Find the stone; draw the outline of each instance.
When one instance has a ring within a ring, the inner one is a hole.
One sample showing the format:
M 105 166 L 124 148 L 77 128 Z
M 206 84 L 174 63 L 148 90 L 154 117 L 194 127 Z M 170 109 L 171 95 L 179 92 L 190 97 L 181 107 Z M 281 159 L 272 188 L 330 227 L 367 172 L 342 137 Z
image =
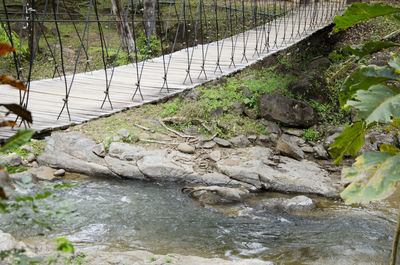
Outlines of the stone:
M 22 181 L 24 183 L 33 182 L 37 182 L 37 178 L 30 172 L 28 171 L 24 171 L 22 172 L 11 174 L 9 175 L 12 180 L 15 181 Z
M 268 145 L 271 141 L 271 140 L 270 136 L 266 135 L 259 135 L 256 142 L 257 145 L 261 145 L 263 146 Z
M 186 95 L 184 95 L 185 100 L 191 101 L 195 101 L 199 100 L 202 93 L 202 91 L 195 89 L 190 90 Z
M 309 63 L 308 67 L 309 69 L 313 69 L 328 68 L 329 67 L 331 63 L 329 58 L 321 56 L 314 59 Z
M 290 199 L 282 198 L 275 198 L 265 199 L 259 202 L 259 203 L 263 209 L 266 209 L 272 211 L 287 211 L 291 212 L 296 211 L 308 211 L 313 210 L 316 206 L 316 205 L 315 201 L 305 196 L 301 195 L 300 196 L 296 196 Z
M 385 132 L 380 132 L 374 131 L 368 132 L 365 136 L 365 143 L 358 153 L 358 155 L 359 155 L 365 152 L 378 151 L 380 146 L 383 144 L 386 144 L 398 146 L 399 142 L 397 138 L 397 132 L 393 130 L 389 133 Z
M 287 89 L 292 93 L 295 95 L 307 95 L 312 88 L 313 88 L 312 84 L 308 78 L 304 78 L 300 79 L 296 79 L 289 83 L 289 84 Z
M 263 120 L 262 123 L 264 125 L 267 132 L 277 134 L 277 135 L 281 135 L 282 134 L 282 130 L 280 128 L 276 123 L 271 121 Z
M 220 120 L 217 124 L 217 126 L 225 132 L 227 132 L 229 130 L 230 126 L 230 124 L 226 122 L 221 122 Z
M 249 146 L 251 144 L 247 137 L 243 135 L 239 135 L 239 136 L 229 139 L 233 146 L 237 147 L 241 147 L 241 148 Z
M 146 155 L 156 154 L 158 152 L 150 152 L 144 149 L 143 147 L 126 143 L 114 142 L 110 144 L 108 155 L 112 157 L 117 158 L 121 160 L 133 161 L 137 161 Z
M 163 152 L 158 152 L 158 154 L 151 155 L 147 155 L 137 161 L 137 165 L 139 169 L 148 179 L 156 181 L 165 182 L 193 183 L 200 183 L 200 177 L 195 173 L 193 168 L 194 164 L 194 158 L 191 156 L 185 157 L 177 160 L 185 160 L 191 162 L 185 163 L 179 162 L 181 163 L 174 162 L 179 158 L 179 154 L 173 153 L 168 156 L 161 153 Z
M 24 145 L 20 147 L 20 149 L 31 153 L 35 152 L 35 148 L 32 146 L 28 145 Z
M 7 165 L 12 166 L 19 166 L 21 165 L 23 161 L 22 157 L 18 156 L 16 153 L 12 153 L 5 157 L 4 156 L 4 161 Z
M 201 176 L 201 178 L 204 184 L 211 185 L 227 185 L 233 181 L 227 176 L 223 174 L 215 172 L 211 173 L 208 173 Z
M 222 107 L 217 107 L 210 110 L 210 116 L 216 118 L 214 117 L 219 117 L 223 115 L 224 111 Z
M 284 155 L 300 160 L 304 159 L 305 155 L 301 148 L 294 142 L 292 140 L 289 135 L 283 134 L 279 139 L 276 148 L 277 151 Z
M 330 157 L 328 153 L 325 149 L 321 144 L 318 144 L 314 146 L 313 149 L 315 152 L 315 157 L 319 159 L 329 159 L 329 157 Z
M 286 128 L 288 129 L 284 129 L 284 132 L 287 134 L 292 135 L 298 137 L 303 137 L 305 133 L 303 130 L 291 128 Z
M 195 153 L 195 147 L 192 146 L 186 143 L 180 143 L 177 147 L 177 149 L 181 152 L 189 154 L 191 154 Z
M 36 156 L 32 153 L 29 153 L 26 160 L 27 160 L 28 163 L 31 163 L 36 160 Z
M 216 143 L 213 141 L 206 141 L 204 142 L 199 142 L 196 146 L 196 148 L 209 149 L 211 149 L 215 147 Z
M 222 156 L 220 151 L 214 151 L 209 154 L 209 158 L 215 162 L 219 161 L 221 159 L 221 155 Z
M 37 168 L 30 168 L 28 171 L 35 177 L 40 180 L 45 180 L 50 181 L 54 179 L 55 178 L 54 174 L 55 170 L 49 167 L 45 166 L 41 166 Z
M 53 175 L 57 177 L 61 177 L 66 175 L 64 174 L 66 173 L 64 169 L 59 169 L 55 171 Z
M 120 136 L 122 136 L 124 138 L 129 138 L 131 134 L 126 128 L 121 128 L 123 129 L 118 130 L 117 134 Z
M 190 126 L 190 127 L 185 128 L 183 132 L 184 134 L 189 135 L 195 135 L 199 134 L 199 132 L 198 127 L 194 126 Z
M 207 204 L 227 204 L 237 202 L 241 202 L 249 195 L 249 191 L 245 189 L 240 188 L 236 188 L 216 186 L 202 186 L 190 187 L 186 186 L 181 190 L 185 193 L 188 193 L 191 197 L 197 199 L 199 202 Z
M 245 109 L 244 107 L 244 112 L 248 118 L 249 117 L 251 119 L 257 119 L 257 117 L 258 115 L 256 110 L 255 109 L 246 107 Z
M 29 256 L 33 255 L 31 253 L 31 252 L 24 243 L 16 240 L 11 234 L 7 233 L 4 232 L 0 230 L 0 251 L 5 251 L 15 249 L 23 249 L 28 250 L 29 253 L 23 253 Z
M 285 202 L 285 208 L 290 211 L 308 211 L 313 209 L 317 206 L 316 205 L 315 201 L 303 195 L 299 195 L 301 196 L 297 196 L 290 199 Z
M 258 135 L 251 135 L 246 138 L 252 143 L 255 143 L 258 137 L 256 136 Z
M 301 147 L 301 148 L 303 152 L 308 153 L 312 153 L 314 152 L 314 148 L 312 146 L 306 145 L 304 146 Z
M 334 139 L 340 135 L 340 132 L 336 132 L 330 135 L 331 136 L 326 137 L 323 143 L 323 147 L 328 150 L 329 150 L 329 146 L 334 142 Z
M 217 162 L 215 166 L 218 171 L 232 179 L 253 185 L 260 190 L 271 190 L 286 193 L 307 193 L 320 195 L 328 197 L 337 197 L 339 193 L 338 177 L 330 174 L 319 165 L 313 161 L 303 160 L 299 161 L 286 156 L 273 156 L 273 151 L 265 147 L 256 146 L 244 149 L 237 149 L 237 153 L 232 153 L 229 157 L 224 158 Z
M 139 169 L 135 162 L 124 160 L 120 160 L 107 155 L 105 158 L 106 163 L 108 168 L 114 173 L 120 177 L 124 178 L 142 180 L 148 180 L 144 175 Z
M 113 172 L 109 170 L 103 158 L 100 157 L 93 153 L 93 148 L 95 144 L 92 140 L 85 137 L 80 132 L 69 132 L 67 133 L 52 133 L 51 137 L 46 137 L 45 140 L 46 144 L 44 152 L 37 158 L 39 164 L 55 168 L 62 168 L 69 172 L 79 173 L 91 176 L 106 176 L 104 177 L 117 176 Z
M 106 151 L 104 146 L 101 142 L 100 144 L 96 144 L 92 149 L 92 152 L 98 156 L 104 158 L 106 154 Z
M 285 96 L 273 94 L 264 94 L 259 97 L 258 102 L 258 113 L 260 117 L 273 121 L 278 122 L 286 126 L 298 127 L 302 127 L 307 128 L 313 125 L 317 122 L 317 115 L 313 108 L 308 104 L 302 101 L 297 100 L 285 97 Z
M 113 142 L 118 142 L 122 140 L 121 136 L 113 136 L 112 139 Z
M 233 104 L 232 102 L 231 108 L 234 114 L 240 115 L 243 114 L 244 110 L 244 104 L 239 102 L 234 102 Z
M 224 139 L 218 137 L 214 137 L 213 141 L 219 145 L 219 146 L 228 148 L 231 147 L 232 147 L 232 146 L 231 142 L 228 141 Z
M 35 168 L 39 167 L 38 163 L 35 161 L 34 160 L 31 164 L 32 167 Z
M 253 96 L 253 94 L 248 87 L 244 86 L 242 86 L 238 88 L 238 92 L 242 93 L 242 96 L 245 98 L 252 98 Z

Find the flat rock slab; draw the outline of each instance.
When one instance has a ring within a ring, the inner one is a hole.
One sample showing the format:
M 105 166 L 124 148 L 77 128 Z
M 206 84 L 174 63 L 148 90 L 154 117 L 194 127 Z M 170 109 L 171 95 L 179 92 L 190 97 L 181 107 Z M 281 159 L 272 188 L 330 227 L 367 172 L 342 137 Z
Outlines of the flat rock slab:
M 195 156 L 177 151 L 164 149 L 148 150 L 144 147 L 125 143 L 112 143 L 106 157 L 102 158 L 93 153 L 94 142 L 77 133 L 67 133 L 63 134 L 56 134 L 46 139 L 46 151 L 38 159 L 39 164 L 93 176 L 121 177 L 133 179 L 148 180 L 158 182 L 176 182 L 188 184 L 201 183 L 208 185 L 239 187 L 255 191 L 265 189 L 283 192 L 306 193 L 316 194 L 328 197 L 336 197 L 338 193 L 337 181 L 327 172 L 314 162 L 305 160 L 300 161 L 284 156 L 276 156 L 271 149 L 259 146 L 233 149 L 225 149 L 224 155 L 215 160 L 215 164 L 209 174 L 205 174 L 198 171 L 198 162 Z

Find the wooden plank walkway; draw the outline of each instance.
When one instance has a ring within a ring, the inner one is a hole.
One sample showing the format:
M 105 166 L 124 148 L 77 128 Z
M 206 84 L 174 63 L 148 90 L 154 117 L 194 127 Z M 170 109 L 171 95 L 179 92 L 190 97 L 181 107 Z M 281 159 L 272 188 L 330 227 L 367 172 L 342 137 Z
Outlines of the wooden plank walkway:
M 63 79 L 51 79 L 32 81 L 30 85 L 30 93 L 28 109 L 32 112 L 33 118 L 32 129 L 42 132 L 63 128 L 113 114 L 128 109 L 169 97 L 223 76 L 229 75 L 242 69 L 279 51 L 287 48 L 299 42 L 319 30 L 331 24 L 333 17 L 326 14 L 329 8 L 325 7 L 313 10 L 315 17 L 325 18 L 316 25 L 310 26 L 310 22 L 304 14 L 312 11 L 307 9 L 289 13 L 274 21 L 243 33 L 211 43 L 181 50 L 165 56 L 164 58 L 169 65 L 167 82 L 168 81 L 169 93 L 166 88 L 159 90 L 163 86 L 164 66 L 162 56 L 138 64 L 139 69 L 133 64 L 116 67 L 110 88 L 109 93 L 114 108 L 110 109 L 110 104 L 106 102 L 103 109 L 99 108 L 103 101 L 106 84 L 104 70 L 99 70 L 76 74 L 74 80 L 69 98 L 69 108 L 71 115 L 71 120 L 69 120 L 66 110 L 57 118 L 64 104 L 65 92 L 65 84 Z M 18 91 L 0 85 L 0 103 L 17 103 L 19 98 Z M 137 70 L 141 71 L 143 67 L 140 84 L 143 100 L 138 93 L 132 101 L 137 81 Z M 6 139 L 14 133 L 16 129 L 6 128 L 0 128 L 0 139 Z M 189 79 L 184 82 L 188 66 L 188 56 L 192 61 L 190 69 L 190 73 L 193 83 Z M 203 51 L 207 52 L 204 66 L 207 76 L 206 80 L 203 72 L 200 76 L 203 61 Z M 220 68 L 215 71 L 217 64 L 218 52 L 220 56 Z M 69 83 L 73 77 L 68 75 L 66 78 Z M 231 64 L 232 55 L 234 59 L 234 65 Z M 242 59 L 244 53 L 247 59 Z M 245 50 L 243 43 L 247 43 Z M 111 74 L 110 68 L 107 75 Z M 257 53 L 255 47 L 259 48 Z

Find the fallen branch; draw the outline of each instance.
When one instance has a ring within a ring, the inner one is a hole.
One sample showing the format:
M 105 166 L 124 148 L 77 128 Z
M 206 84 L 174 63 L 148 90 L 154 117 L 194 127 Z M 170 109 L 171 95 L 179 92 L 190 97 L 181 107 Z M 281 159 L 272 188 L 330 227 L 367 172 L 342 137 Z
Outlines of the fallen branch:
M 140 141 L 146 142 L 149 143 L 154 143 L 168 145 L 179 145 L 179 143 L 172 142 L 174 143 L 168 142 L 155 140 L 141 139 Z
M 181 134 L 181 133 L 166 126 L 164 122 L 160 119 L 159 120 L 160 124 L 167 130 L 174 133 L 175 134 L 181 137 L 182 138 L 195 138 L 195 136 Z
M 151 133 L 155 133 L 155 131 L 151 129 L 136 123 L 133 123 L 133 125 L 146 131 L 150 131 Z

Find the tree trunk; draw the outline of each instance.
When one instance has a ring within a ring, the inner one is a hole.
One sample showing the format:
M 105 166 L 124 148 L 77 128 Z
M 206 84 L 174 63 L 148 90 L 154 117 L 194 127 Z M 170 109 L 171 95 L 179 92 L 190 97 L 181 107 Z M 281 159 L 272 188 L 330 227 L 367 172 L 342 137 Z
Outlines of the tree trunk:
M 154 29 L 155 19 L 155 14 L 156 0 L 145 0 L 143 1 L 144 5 L 144 11 L 143 15 L 145 31 L 147 38 L 150 38 L 152 34 Z
M 135 50 L 135 44 L 133 38 L 131 29 L 127 20 L 126 19 L 125 15 L 126 11 L 123 6 L 123 1 L 121 0 L 111 0 L 112 6 L 112 11 L 116 21 L 117 25 L 117 29 L 120 36 L 122 40 L 122 46 L 125 51 L 129 54 L 134 52 Z

